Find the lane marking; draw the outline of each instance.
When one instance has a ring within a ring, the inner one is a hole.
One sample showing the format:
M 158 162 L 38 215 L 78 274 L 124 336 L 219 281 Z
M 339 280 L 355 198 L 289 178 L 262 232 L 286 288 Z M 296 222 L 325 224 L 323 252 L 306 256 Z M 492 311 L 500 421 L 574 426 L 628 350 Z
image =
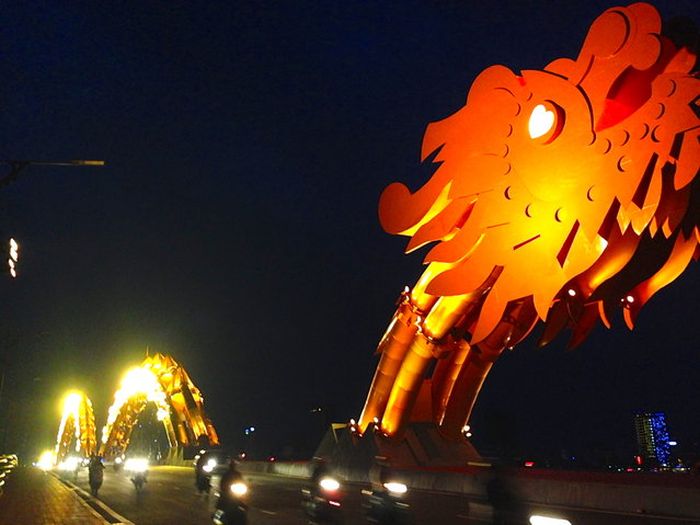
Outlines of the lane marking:
M 135 524 L 119 514 L 104 503 L 70 481 L 66 480 L 55 474 L 51 473 L 56 478 L 79 496 L 78 499 L 89 509 L 106 524 L 111 525 L 135 525 Z M 94 508 L 93 505 L 97 506 L 111 518 L 115 521 L 109 521 Z
M 277 515 L 277 512 L 275 512 L 263 509 L 260 509 L 260 513 L 261 512 L 268 515 L 273 515 L 271 516 Z

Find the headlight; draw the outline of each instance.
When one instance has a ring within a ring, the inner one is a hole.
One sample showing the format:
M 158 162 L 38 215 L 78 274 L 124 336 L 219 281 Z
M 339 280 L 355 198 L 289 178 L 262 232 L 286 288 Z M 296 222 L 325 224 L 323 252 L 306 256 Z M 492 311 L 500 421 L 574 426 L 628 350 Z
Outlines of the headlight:
M 141 458 L 131 458 L 126 460 L 124 466 L 125 470 L 135 472 L 145 472 L 148 468 L 148 460 Z
M 248 492 L 248 488 L 246 484 L 243 482 L 238 482 L 232 483 L 230 486 L 230 490 L 235 496 L 239 497 L 243 496 Z
M 387 482 L 382 485 L 390 492 L 396 494 L 405 494 L 407 491 L 407 487 L 405 484 L 398 482 Z
M 532 525 L 572 525 L 570 521 L 565 519 L 538 515 L 531 515 L 528 522 Z
M 37 462 L 36 466 L 42 470 L 47 471 L 52 469 L 54 462 L 55 457 L 53 452 L 49 450 L 42 453 Z
M 323 478 L 319 481 L 319 486 L 324 490 L 330 492 L 337 491 L 340 487 L 340 483 L 334 478 L 327 477 Z
M 73 456 L 68 457 L 58 465 L 59 470 L 68 471 L 73 471 L 77 469 L 80 465 L 81 459 Z
M 218 464 L 216 460 L 214 459 L 209 459 L 205 465 L 202 468 L 204 472 L 211 473 L 217 465 Z

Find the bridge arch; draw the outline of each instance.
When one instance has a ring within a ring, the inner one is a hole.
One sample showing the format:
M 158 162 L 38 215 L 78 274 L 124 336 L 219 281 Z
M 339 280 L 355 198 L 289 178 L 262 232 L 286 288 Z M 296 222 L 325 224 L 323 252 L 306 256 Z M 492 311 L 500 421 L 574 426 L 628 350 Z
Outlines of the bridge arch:
M 55 452 L 56 463 L 61 463 L 68 455 L 77 455 L 83 457 L 88 457 L 97 451 L 96 429 L 93 409 L 91 401 L 84 393 L 75 391 L 67 394 L 63 401 L 62 415 L 57 434 Z
M 123 378 L 114 397 L 114 401 L 108 412 L 106 424 L 103 428 L 100 447 L 100 454 L 108 458 L 114 457 L 125 453 L 130 441 L 132 432 L 139 416 L 149 402 L 155 404 L 157 418 L 163 425 L 172 457 L 179 455 L 184 448 L 191 447 L 220 445 L 215 428 L 204 412 L 204 400 L 200 391 L 194 384 L 184 368 L 170 356 L 158 353 L 147 357 L 140 366 L 130 369 Z

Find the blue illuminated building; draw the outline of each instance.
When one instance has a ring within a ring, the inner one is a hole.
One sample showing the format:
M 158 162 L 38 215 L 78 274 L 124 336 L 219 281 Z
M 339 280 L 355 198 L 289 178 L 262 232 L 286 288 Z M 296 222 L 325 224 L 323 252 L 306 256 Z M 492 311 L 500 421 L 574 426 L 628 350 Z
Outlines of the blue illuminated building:
M 637 440 L 640 455 L 643 459 L 645 464 L 649 466 L 668 466 L 670 458 L 670 442 L 666 421 L 666 415 L 662 412 L 654 412 L 652 413 L 639 413 L 635 414 L 635 424 Z

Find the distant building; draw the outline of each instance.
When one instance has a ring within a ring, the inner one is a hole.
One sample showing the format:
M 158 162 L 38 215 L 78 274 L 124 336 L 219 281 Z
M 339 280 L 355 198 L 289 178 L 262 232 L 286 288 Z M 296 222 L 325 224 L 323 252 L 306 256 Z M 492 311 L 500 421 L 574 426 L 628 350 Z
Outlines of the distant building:
M 651 413 L 639 413 L 635 414 L 635 425 L 638 449 L 639 454 L 643 461 L 643 464 L 649 466 L 668 466 L 670 458 L 670 443 L 665 414 L 662 412 L 655 412 Z

